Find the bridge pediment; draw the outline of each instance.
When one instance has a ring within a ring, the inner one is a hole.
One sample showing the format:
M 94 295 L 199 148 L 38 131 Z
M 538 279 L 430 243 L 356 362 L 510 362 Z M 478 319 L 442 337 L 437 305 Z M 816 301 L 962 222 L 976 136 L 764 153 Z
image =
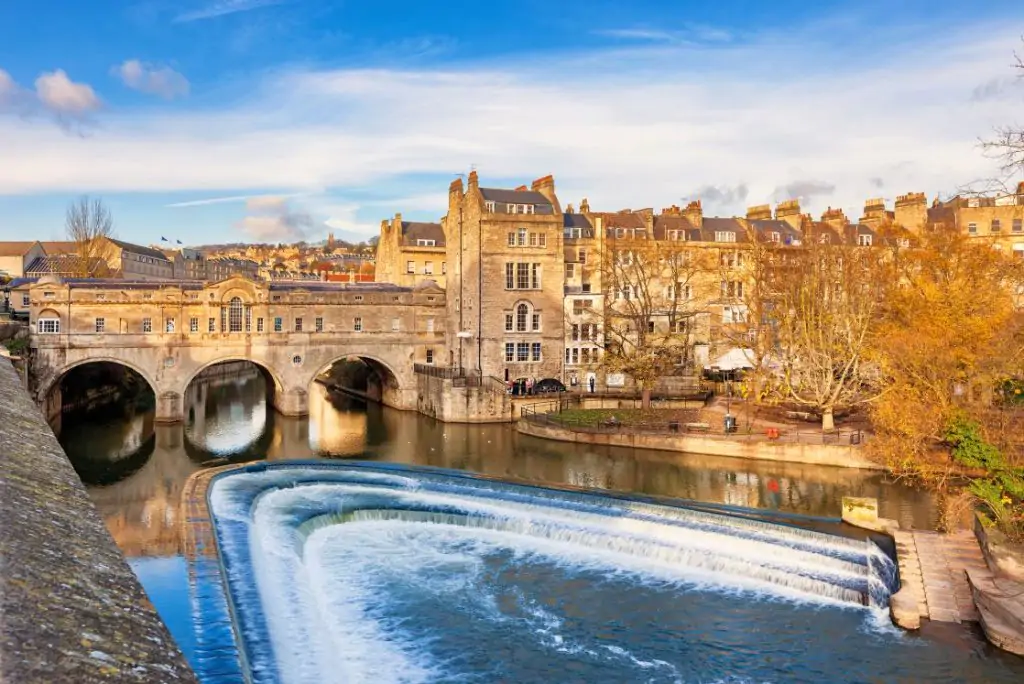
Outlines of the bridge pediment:
M 269 289 L 266 281 L 255 281 L 240 274 L 235 274 L 225 279 L 204 285 L 202 299 L 219 302 L 227 301 L 236 296 L 247 302 L 266 301 Z

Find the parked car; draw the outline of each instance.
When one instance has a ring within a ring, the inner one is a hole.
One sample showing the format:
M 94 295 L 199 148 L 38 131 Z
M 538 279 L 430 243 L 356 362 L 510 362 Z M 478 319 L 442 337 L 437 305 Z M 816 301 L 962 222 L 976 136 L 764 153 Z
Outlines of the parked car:
M 565 392 L 567 389 L 565 385 L 557 379 L 551 378 L 539 380 L 534 387 L 534 394 Z

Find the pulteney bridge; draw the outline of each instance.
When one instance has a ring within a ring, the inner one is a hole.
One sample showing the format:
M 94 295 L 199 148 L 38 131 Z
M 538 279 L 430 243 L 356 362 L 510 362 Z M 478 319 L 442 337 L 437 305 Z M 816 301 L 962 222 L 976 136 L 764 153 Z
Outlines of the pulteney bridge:
M 249 361 L 261 368 L 272 382 L 274 407 L 286 415 L 305 415 L 311 381 L 337 361 L 356 357 L 366 362 L 379 377 L 379 399 L 388 406 L 413 410 L 418 407 L 414 363 L 429 363 L 444 356 L 445 292 L 429 280 L 414 289 L 380 283 L 340 286 L 317 283 L 267 283 L 236 276 L 217 283 L 174 281 L 131 282 L 118 280 L 41 278 L 30 290 L 30 319 L 32 334 L 31 388 L 40 404 L 59 402 L 59 381 L 71 368 L 95 361 L 114 362 L 132 369 L 148 382 L 156 397 L 156 419 L 164 423 L 183 420 L 183 398 L 191 380 L 205 368 L 227 361 Z

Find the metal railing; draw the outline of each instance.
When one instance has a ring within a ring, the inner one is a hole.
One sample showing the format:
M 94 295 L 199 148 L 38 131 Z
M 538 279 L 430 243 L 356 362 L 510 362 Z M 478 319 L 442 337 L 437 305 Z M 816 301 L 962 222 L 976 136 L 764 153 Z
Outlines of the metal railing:
M 796 429 L 785 427 L 763 427 L 756 429 L 739 426 L 734 430 L 726 430 L 724 423 L 717 425 L 700 420 L 696 409 L 692 421 L 681 418 L 677 420 L 624 422 L 609 418 L 596 422 L 592 420 L 562 414 L 568 407 L 564 402 L 555 400 L 521 407 L 520 415 L 522 419 L 532 423 L 547 425 L 582 433 L 615 434 L 651 434 L 705 436 L 717 439 L 752 442 L 816 444 L 848 446 L 860 446 L 867 440 L 867 434 L 860 430 L 838 430 L 830 432 L 808 429 Z

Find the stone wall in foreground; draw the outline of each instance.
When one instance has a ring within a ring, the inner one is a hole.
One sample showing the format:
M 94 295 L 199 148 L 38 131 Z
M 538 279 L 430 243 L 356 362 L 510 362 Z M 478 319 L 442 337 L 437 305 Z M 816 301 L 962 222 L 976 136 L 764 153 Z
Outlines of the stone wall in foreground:
M 0 682 L 21 684 L 71 682 L 78 684 L 136 682 L 195 683 L 193 673 L 108 532 L 58 442 L 8 360 L 0 358 Z

